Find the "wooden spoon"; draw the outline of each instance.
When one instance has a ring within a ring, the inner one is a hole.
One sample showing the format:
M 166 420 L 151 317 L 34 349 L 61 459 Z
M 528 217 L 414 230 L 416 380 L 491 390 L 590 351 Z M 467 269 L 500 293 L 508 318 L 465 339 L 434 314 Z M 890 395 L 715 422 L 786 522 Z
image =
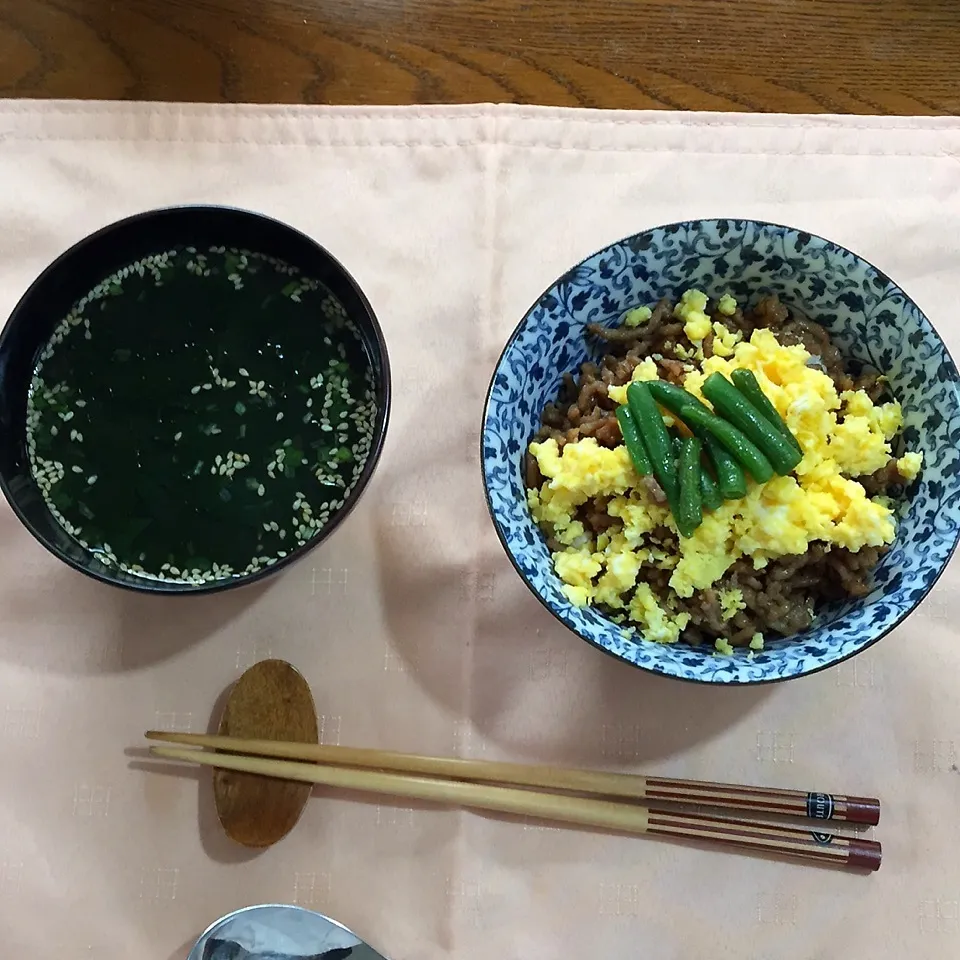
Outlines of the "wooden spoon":
M 223 735 L 291 741 L 318 744 L 318 725 L 314 701 L 309 687 L 302 675 L 290 664 L 281 660 L 263 660 L 249 668 L 234 685 L 225 705 L 218 730 Z M 218 816 L 226 834 L 237 843 L 254 848 L 264 848 L 282 839 L 297 823 L 311 794 L 311 785 L 239 772 L 218 769 L 213 772 L 214 799 Z

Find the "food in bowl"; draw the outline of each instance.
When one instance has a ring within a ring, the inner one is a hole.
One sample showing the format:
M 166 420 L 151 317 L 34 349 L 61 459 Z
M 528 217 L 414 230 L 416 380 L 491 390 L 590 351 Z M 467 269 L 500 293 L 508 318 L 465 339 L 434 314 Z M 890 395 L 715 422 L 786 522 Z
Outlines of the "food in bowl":
M 26 411 L 26 440 L 31 474 L 48 508 L 66 532 L 103 564 L 140 578 L 194 584 L 247 576 L 273 565 L 313 539 L 354 490 L 370 454 L 378 410 L 372 365 L 360 332 L 329 288 L 281 259 L 239 248 L 179 246 L 137 260 L 105 278 L 74 304 L 42 348 L 30 382 Z
M 788 226 L 751 220 L 709 219 L 665 224 L 613 242 L 566 270 L 535 299 L 510 335 L 491 375 L 483 419 L 481 459 L 485 497 L 496 534 L 520 579 L 547 611 L 581 639 L 614 658 L 644 671 L 694 682 L 727 685 L 750 685 L 785 681 L 833 667 L 876 644 L 916 610 L 944 570 L 960 538 L 960 377 L 944 342 L 920 308 L 890 277 L 850 250 L 830 240 Z M 745 310 L 768 293 L 822 324 L 854 377 L 866 370 L 882 371 L 901 409 L 904 426 L 896 447 L 923 454 L 920 475 L 893 500 L 897 535 L 870 575 L 868 594 L 821 605 L 812 624 L 796 636 L 765 633 L 763 649 L 720 655 L 712 643 L 656 643 L 642 640 L 639 630 L 615 622 L 595 604 L 572 604 L 556 572 L 547 539 L 529 508 L 524 453 L 541 428 L 543 410 L 557 399 L 564 375 L 610 352 L 587 328 L 592 324 L 616 328 L 637 305 L 653 306 L 666 292 L 675 297 L 689 289 L 705 291 L 715 298 L 729 292 Z
M 853 375 L 824 326 L 768 294 L 750 304 L 726 294 L 711 302 L 702 291 L 689 287 L 675 303 L 667 299 L 627 310 L 618 326 L 587 325 L 588 334 L 603 343 L 603 360 L 583 363 L 578 377 L 566 372 L 560 395 L 542 411 L 542 426 L 524 455 L 528 506 L 545 536 L 565 596 L 577 607 L 594 606 L 638 640 L 709 644 L 724 655 L 741 646 L 760 651 L 770 636 L 792 637 L 810 626 L 822 604 L 867 595 L 872 571 L 896 537 L 895 499 L 920 473 L 923 453 L 902 450 L 903 414 L 881 371 Z

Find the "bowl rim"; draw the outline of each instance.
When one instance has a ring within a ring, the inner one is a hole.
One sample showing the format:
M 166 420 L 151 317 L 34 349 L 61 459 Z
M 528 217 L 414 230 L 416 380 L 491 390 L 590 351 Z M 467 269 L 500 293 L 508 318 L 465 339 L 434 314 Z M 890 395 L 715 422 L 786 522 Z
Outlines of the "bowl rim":
M 954 372 L 954 388 L 960 396 L 960 372 L 946 342 L 916 301 L 884 271 L 867 259 L 844 245 L 811 231 L 770 221 L 730 216 L 698 218 L 670 222 L 649 227 L 610 242 L 583 257 L 551 282 L 527 308 L 509 336 L 495 363 L 485 395 L 480 434 L 480 464 L 486 507 L 499 541 L 512 566 L 528 589 L 546 610 L 572 634 L 616 661 L 655 676 L 682 682 L 713 687 L 735 688 L 775 684 L 809 677 L 843 663 L 872 647 L 899 626 L 915 611 L 936 585 L 956 552 L 960 538 L 959 529 L 944 560 L 919 597 L 891 623 L 864 644 L 851 652 L 807 670 L 780 676 L 745 679 L 715 680 L 702 677 L 680 675 L 626 659 L 574 629 L 528 579 L 508 545 L 492 502 L 484 452 L 489 410 L 498 373 L 505 358 L 521 334 L 532 311 L 565 277 L 599 255 L 639 237 L 676 227 L 681 228 L 703 223 L 716 223 L 723 220 L 803 234 L 845 251 L 886 279 L 888 283 L 915 307 L 940 342 Z
M 353 276 L 329 250 L 308 234 L 278 218 L 249 209 L 223 204 L 186 203 L 153 208 L 112 221 L 85 235 L 65 249 L 38 274 L 15 304 L 0 331 L 0 352 L 15 326 L 23 320 L 22 314 L 56 271 L 68 263 L 78 251 L 115 231 L 159 218 L 214 212 L 269 225 L 310 246 L 325 259 L 352 289 L 364 311 L 371 327 L 373 344 L 379 356 L 382 373 L 378 378 L 377 389 L 382 391 L 382 402 L 377 412 L 373 441 L 361 474 L 344 503 L 313 538 L 267 566 L 251 574 L 196 584 L 180 584 L 174 581 L 156 581 L 144 578 L 142 583 L 121 580 L 110 575 L 108 567 L 102 572 L 77 561 L 45 538 L 20 508 L 4 477 L 0 473 L 0 491 L 24 528 L 47 550 L 70 567 L 102 583 L 139 594 L 183 597 L 215 594 L 251 585 L 267 578 L 296 562 L 331 536 L 351 513 L 367 488 L 382 454 L 390 419 L 392 400 L 392 377 L 386 342 L 380 322 L 366 295 Z
M 202 954 L 198 953 L 207 943 L 220 929 L 239 917 L 265 910 L 287 911 L 315 916 L 327 922 L 332 926 L 344 931 L 363 943 L 360 937 L 343 924 L 315 910 L 297 904 L 277 902 L 255 903 L 238 908 L 224 915 L 210 923 L 192 946 L 186 960 L 200 960 Z

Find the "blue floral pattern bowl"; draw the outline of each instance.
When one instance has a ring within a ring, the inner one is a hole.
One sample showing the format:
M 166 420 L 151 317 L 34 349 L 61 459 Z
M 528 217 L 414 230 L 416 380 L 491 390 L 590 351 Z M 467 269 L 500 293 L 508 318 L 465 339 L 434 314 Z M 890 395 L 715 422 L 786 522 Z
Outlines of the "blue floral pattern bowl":
M 735 684 L 763 683 L 806 675 L 843 661 L 879 640 L 916 607 L 944 570 L 960 535 L 960 399 L 958 372 L 941 338 L 914 302 L 882 272 L 842 246 L 800 230 L 764 222 L 720 219 L 684 222 L 658 227 L 616 242 L 573 267 L 541 296 L 516 328 L 498 361 L 487 396 L 482 437 L 482 469 L 488 506 L 500 540 L 518 572 L 541 602 L 571 630 L 603 651 L 648 671 L 699 682 Z M 875 571 L 873 589 L 867 597 L 823 608 L 811 628 L 794 637 L 769 640 L 761 653 L 718 655 L 711 648 L 630 640 L 596 609 L 574 607 L 562 594 L 544 538 L 528 511 L 523 478 L 523 451 L 538 428 L 542 408 L 557 396 L 563 372 L 577 372 L 582 362 L 599 356 L 584 334 L 587 323 L 618 324 L 625 310 L 678 294 L 693 286 L 714 297 L 729 290 L 741 303 L 771 292 L 825 325 L 853 368 L 875 369 L 887 375 L 904 412 L 906 446 L 924 453 L 924 468 L 900 505 L 898 537 Z

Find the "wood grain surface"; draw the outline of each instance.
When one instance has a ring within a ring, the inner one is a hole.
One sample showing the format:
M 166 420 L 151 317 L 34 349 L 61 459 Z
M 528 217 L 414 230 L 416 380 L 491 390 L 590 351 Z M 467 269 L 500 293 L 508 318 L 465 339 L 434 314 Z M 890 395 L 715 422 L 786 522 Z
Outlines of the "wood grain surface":
M 286 661 L 270 659 L 258 662 L 239 678 L 229 695 L 218 729 L 219 735 L 318 744 L 318 725 L 315 707 L 310 688 L 299 672 Z M 311 785 L 217 768 L 213 773 L 214 798 L 218 816 L 226 834 L 236 842 L 248 847 L 263 848 L 279 841 L 296 825 L 310 796 Z
M 366 104 L 451 103 L 490 101 L 598 107 L 905 114 L 948 114 L 960 112 L 960 2 L 954 0 L 541 0 L 532 3 L 515 0 L 0 0 L 0 96 L 147 99 L 182 101 Z

